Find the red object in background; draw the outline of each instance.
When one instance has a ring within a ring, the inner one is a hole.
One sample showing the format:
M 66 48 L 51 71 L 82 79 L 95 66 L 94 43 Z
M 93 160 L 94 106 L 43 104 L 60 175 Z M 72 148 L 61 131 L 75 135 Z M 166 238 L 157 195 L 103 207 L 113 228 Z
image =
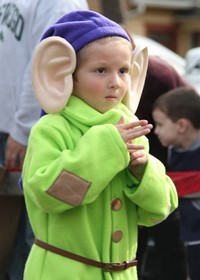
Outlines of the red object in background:
M 22 169 L 18 167 L 19 168 L 8 168 L 7 167 L 6 172 L 20 172 L 21 174 Z
M 178 172 L 167 172 L 167 175 L 171 178 L 175 185 L 178 193 L 178 196 L 181 197 L 192 194 L 196 192 L 200 192 L 200 171 L 182 171 Z

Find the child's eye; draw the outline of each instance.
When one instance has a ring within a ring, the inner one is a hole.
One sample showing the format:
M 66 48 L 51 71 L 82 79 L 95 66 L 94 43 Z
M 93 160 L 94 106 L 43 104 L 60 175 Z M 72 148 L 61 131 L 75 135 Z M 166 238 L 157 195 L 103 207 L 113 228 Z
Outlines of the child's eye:
M 106 69 L 102 67 L 103 68 L 98 68 L 96 69 L 96 73 L 101 73 L 99 74 L 106 73 Z
M 128 73 L 129 71 L 129 69 L 125 68 L 123 68 L 119 70 L 119 73 L 123 75 L 124 74 Z

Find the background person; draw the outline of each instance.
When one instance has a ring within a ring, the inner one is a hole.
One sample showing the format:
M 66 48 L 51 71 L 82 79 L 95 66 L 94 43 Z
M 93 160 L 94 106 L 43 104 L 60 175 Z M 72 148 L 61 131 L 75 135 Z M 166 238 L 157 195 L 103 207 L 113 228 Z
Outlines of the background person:
M 139 275 L 141 280 L 187 280 L 187 264 L 184 245 L 180 235 L 180 219 L 178 210 L 176 210 L 164 221 L 154 227 L 149 228 L 147 227 L 139 227 L 139 233 L 138 250 L 137 254 Z M 152 115 L 152 105 L 159 96 L 172 89 L 182 86 L 191 87 L 177 72 L 169 63 L 157 56 L 150 55 L 145 83 L 140 101 L 136 114 L 139 119 L 147 119 L 150 123 L 155 124 Z M 162 161 L 167 169 L 167 148 L 162 146 L 156 134 L 153 133 L 154 128 L 147 136 L 150 144 L 150 153 Z M 148 244 L 151 239 L 154 243 L 153 250 L 150 250 Z
M 181 231 L 183 240 L 186 244 L 189 267 L 189 275 L 191 280 L 199 280 L 200 268 L 199 264 L 200 256 L 200 170 L 200 95 L 193 90 L 181 87 L 170 91 L 159 97 L 154 104 L 152 114 L 156 124 L 155 133 L 158 137 L 162 145 L 169 148 L 168 163 L 168 173 L 176 184 L 179 197 L 179 206 L 181 221 Z

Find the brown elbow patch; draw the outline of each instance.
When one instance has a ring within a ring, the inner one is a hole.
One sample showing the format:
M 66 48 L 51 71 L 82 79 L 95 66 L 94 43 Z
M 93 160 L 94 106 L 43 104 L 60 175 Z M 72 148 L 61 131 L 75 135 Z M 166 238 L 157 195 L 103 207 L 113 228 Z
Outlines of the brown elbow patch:
M 87 191 L 90 186 L 90 183 L 75 175 L 71 173 L 64 170 L 62 172 L 55 182 L 47 191 L 47 193 L 56 198 L 62 201 L 71 205 L 76 206 L 80 205 L 84 198 Z

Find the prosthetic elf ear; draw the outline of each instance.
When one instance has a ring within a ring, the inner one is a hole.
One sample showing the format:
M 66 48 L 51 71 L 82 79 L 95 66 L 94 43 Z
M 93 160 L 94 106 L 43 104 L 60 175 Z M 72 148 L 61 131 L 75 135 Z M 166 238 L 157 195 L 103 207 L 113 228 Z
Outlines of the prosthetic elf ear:
M 138 45 L 133 51 L 132 60 L 131 79 L 131 83 L 130 88 L 127 95 L 126 95 L 124 99 L 124 103 L 130 108 L 133 113 L 135 113 L 137 109 L 140 100 L 146 77 L 148 62 L 148 51 L 147 47 L 142 46 Z
M 62 110 L 66 104 L 72 92 L 73 88 L 73 82 L 72 73 L 74 72 L 76 65 L 76 55 L 74 50 L 72 46 L 64 39 L 60 37 L 56 36 L 52 36 L 47 38 L 40 42 L 35 51 L 33 59 L 32 68 L 32 82 L 36 97 L 43 110 L 48 113 L 53 113 L 58 112 Z

